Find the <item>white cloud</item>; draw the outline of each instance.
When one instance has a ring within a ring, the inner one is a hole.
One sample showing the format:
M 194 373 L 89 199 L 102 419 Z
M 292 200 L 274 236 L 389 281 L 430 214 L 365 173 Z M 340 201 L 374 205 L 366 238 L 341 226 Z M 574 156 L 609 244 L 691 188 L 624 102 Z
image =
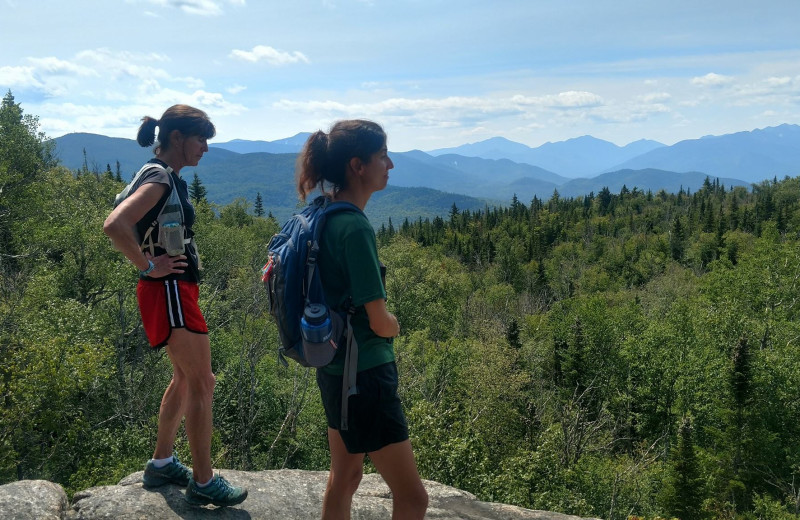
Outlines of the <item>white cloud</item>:
M 536 97 L 517 95 L 510 97 L 496 97 L 452 96 L 441 98 L 416 98 L 396 97 L 368 102 L 346 103 L 340 101 L 326 100 L 296 101 L 284 99 L 274 103 L 273 107 L 282 110 L 306 113 L 328 114 L 332 117 L 383 117 L 402 118 L 406 124 L 423 121 L 428 125 L 437 126 L 459 126 L 467 124 L 478 124 L 482 121 L 508 116 L 523 115 L 534 116 L 544 110 L 569 108 L 578 109 L 590 109 L 602 106 L 604 100 L 599 96 L 584 92 L 566 92 L 554 95 Z
M 600 106 L 606 103 L 601 96 L 589 92 L 577 91 L 567 91 L 555 95 L 535 96 L 533 97 L 529 96 L 517 95 L 512 98 L 513 102 L 520 105 L 526 105 L 555 108 L 583 108 Z
M 234 95 L 239 93 L 247 89 L 247 87 L 246 86 L 238 85 L 233 85 L 233 86 L 226 88 L 226 93 L 227 92 Z
M 0 84 L 11 88 L 32 89 L 41 89 L 44 85 L 35 77 L 35 68 L 27 66 L 4 66 L 0 68 Z
M 204 88 L 204 80 L 190 76 L 179 77 L 173 75 L 163 68 L 152 66 L 151 63 L 166 63 L 171 61 L 168 56 L 157 53 L 137 53 L 126 51 L 114 51 L 104 48 L 81 51 L 75 59 L 90 63 L 94 69 L 101 71 L 104 77 L 116 80 L 124 80 L 128 78 L 138 79 L 143 81 L 156 80 L 183 83 L 189 88 L 196 89 Z
M 149 3 L 163 7 L 172 7 L 177 8 L 189 14 L 204 16 L 214 16 L 221 15 L 223 11 L 219 1 L 207 0 L 143 0 Z
M 68 92 L 75 84 L 76 78 L 98 76 L 92 69 L 52 57 L 46 58 L 27 58 L 31 66 L 0 67 L 0 84 L 13 88 L 24 89 L 29 89 L 51 97 L 62 95 Z
M 140 1 L 144 1 L 162 7 L 171 7 L 179 9 L 188 14 L 203 16 L 218 16 L 224 13 L 223 7 L 225 3 L 235 6 L 246 6 L 246 0 L 228 0 L 224 1 L 214 0 L 125 0 L 130 3 Z M 160 16 L 159 14 L 148 10 L 145 14 L 149 16 Z
M 27 61 L 33 64 L 38 72 L 48 74 L 57 74 L 81 76 L 98 76 L 97 72 L 91 69 L 69 61 L 63 60 L 53 57 L 47 57 L 43 58 L 28 58 Z
M 169 3 L 189 14 L 192 14 L 204 16 L 216 16 L 222 14 L 222 9 L 218 2 L 216 2 L 209 0 L 169 0 Z
M 222 94 L 200 90 L 190 92 L 161 88 L 156 81 L 143 85 L 137 94 L 133 95 L 124 103 L 103 103 L 103 100 L 81 104 L 73 103 L 43 103 L 39 108 L 49 116 L 41 118 L 42 128 L 50 135 L 62 135 L 69 132 L 88 132 L 111 136 L 118 136 L 132 138 L 143 116 L 148 115 L 158 118 L 168 106 L 178 103 L 185 103 L 199 108 L 207 112 L 213 121 L 217 117 L 230 116 L 238 117 L 247 110 L 243 105 L 227 102 Z
M 695 77 L 691 79 L 692 84 L 703 87 L 720 87 L 728 85 L 733 82 L 733 77 L 713 73 L 709 73 L 701 77 Z
M 764 81 L 767 86 L 774 87 L 779 87 L 790 86 L 792 83 L 792 77 L 770 77 Z
M 269 64 L 278 66 L 300 62 L 309 63 L 308 58 L 302 53 L 298 51 L 290 52 L 281 51 L 269 46 L 257 45 L 250 51 L 245 51 L 236 49 L 230 52 L 230 57 L 241 60 L 255 63 L 263 60 L 268 62 Z
M 672 99 L 672 95 L 668 93 L 664 92 L 655 92 L 640 96 L 638 98 L 641 102 L 646 103 L 662 103 L 670 101 Z

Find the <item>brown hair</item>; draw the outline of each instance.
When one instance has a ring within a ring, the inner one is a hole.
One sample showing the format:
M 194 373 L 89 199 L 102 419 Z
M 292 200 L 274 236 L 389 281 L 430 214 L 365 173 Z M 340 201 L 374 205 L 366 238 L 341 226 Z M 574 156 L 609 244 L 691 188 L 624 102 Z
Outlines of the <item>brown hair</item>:
M 209 139 L 215 136 L 216 131 L 207 114 L 203 111 L 187 105 L 177 104 L 167 109 L 159 121 L 147 115 L 143 118 L 137 134 L 137 142 L 143 147 L 151 146 L 155 141 L 155 128 L 159 127 L 157 151 L 167 151 L 170 146 L 170 136 L 173 130 L 178 130 L 185 136 L 200 136 Z
M 297 190 L 301 199 L 305 201 L 308 194 L 318 187 L 323 193 L 328 194 L 325 189 L 325 182 L 331 183 L 334 194 L 347 187 L 346 171 L 350 159 L 356 157 L 368 163 L 372 155 L 382 149 L 386 144 L 386 135 L 382 127 L 375 122 L 364 120 L 345 120 L 336 122 L 331 128 L 328 134 L 320 130 L 312 134 L 306 142 L 297 160 L 296 171 Z

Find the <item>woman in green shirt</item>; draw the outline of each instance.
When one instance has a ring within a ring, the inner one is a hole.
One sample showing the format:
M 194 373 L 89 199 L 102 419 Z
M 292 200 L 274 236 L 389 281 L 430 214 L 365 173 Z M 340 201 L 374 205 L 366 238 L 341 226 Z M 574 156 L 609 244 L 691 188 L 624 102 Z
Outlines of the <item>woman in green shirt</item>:
M 338 121 L 328 133 L 318 131 L 310 136 L 298 158 L 297 185 L 301 199 L 318 188 L 333 200 L 350 202 L 362 210 L 336 213 L 328 218 L 320 244 L 319 267 L 327 301 L 333 307 L 341 308 L 348 299 L 355 308 L 352 323 L 358 347 L 357 394 L 349 398 L 349 428 L 340 430 L 342 375 L 345 349 L 341 349 L 331 364 L 316 372 L 328 423 L 328 436 L 331 455 L 331 468 L 323 501 L 322 519 L 349 519 L 352 499 L 362 477 L 364 455 L 367 454 L 392 491 L 393 503 L 393 518 L 422 519 L 427 508 L 428 497 L 418 473 L 401 404 L 397 392 L 398 379 L 392 339 L 400 333 L 396 316 L 388 312 L 373 228 L 362 212 L 373 193 L 386 187 L 392 162 L 387 153 L 386 134 L 377 123 L 361 120 Z

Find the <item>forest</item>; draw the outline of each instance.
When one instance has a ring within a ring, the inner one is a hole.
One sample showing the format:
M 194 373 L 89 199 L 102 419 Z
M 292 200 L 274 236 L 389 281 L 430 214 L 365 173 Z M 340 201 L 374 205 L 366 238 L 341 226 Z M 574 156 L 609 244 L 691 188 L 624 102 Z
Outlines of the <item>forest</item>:
M 483 500 L 606 519 L 800 519 L 800 234 L 800 182 L 789 177 L 731 189 L 710 178 L 697 192 L 653 193 L 625 187 L 617 194 L 607 189 L 578 198 L 514 199 L 505 207 L 463 212 L 454 204 L 447 217 L 389 222 L 377 230 L 380 258 L 387 266 L 388 305 L 402 326 L 395 344 L 403 400 L 421 476 L 471 492 Z M 159 400 L 172 374 L 165 352 L 151 352 L 143 333 L 135 298 L 136 269 L 114 249 L 101 228 L 124 181 L 107 171 L 71 170 L 59 165 L 35 115 L 26 114 L 9 91 L 0 105 L 0 361 L 0 484 L 28 478 L 59 482 L 71 494 L 91 486 L 109 484 L 143 468 L 154 447 Z M 199 215 L 195 228 L 204 268 L 200 303 L 209 324 L 216 385 L 212 455 L 214 467 L 253 470 L 285 468 L 328 470 L 326 426 L 313 372 L 296 364 L 283 368 L 277 357 L 278 338 L 259 276 L 268 241 L 280 226 L 258 199 L 219 206 L 205 200 L 201 179 L 194 179 L 191 192 Z M 192 461 L 183 431 L 175 449 L 188 464 Z

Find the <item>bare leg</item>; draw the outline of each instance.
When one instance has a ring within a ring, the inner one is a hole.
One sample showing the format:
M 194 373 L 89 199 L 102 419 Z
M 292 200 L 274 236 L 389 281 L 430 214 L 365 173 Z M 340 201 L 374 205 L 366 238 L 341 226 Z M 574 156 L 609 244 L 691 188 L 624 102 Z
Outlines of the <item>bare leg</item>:
M 428 505 L 428 496 L 418 473 L 410 441 L 405 441 L 388 445 L 375 452 L 368 454 L 373 463 L 391 490 L 393 499 L 392 520 L 423 519 Z
M 158 459 L 169 457 L 173 452 L 174 441 L 181 422 L 185 414 L 185 407 L 187 392 L 186 378 L 177 366 L 173 366 L 173 377 L 162 398 L 159 414 L 157 441 L 153 458 Z
M 338 431 L 328 427 L 328 435 L 331 458 L 331 467 L 323 501 L 322 520 L 346 520 L 350 518 L 352 498 L 360 483 L 363 472 L 363 454 L 352 454 L 348 452 Z
M 211 370 L 210 342 L 207 335 L 192 333 L 183 329 L 173 329 L 167 348 L 167 352 L 173 364 L 185 377 L 187 391 L 183 406 L 186 418 L 185 427 L 191 451 L 194 481 L 205 482 L 211 479 L 213 475 L 210 458 L 210 451 L 212 428 L 212 403 L 215 378 Z

